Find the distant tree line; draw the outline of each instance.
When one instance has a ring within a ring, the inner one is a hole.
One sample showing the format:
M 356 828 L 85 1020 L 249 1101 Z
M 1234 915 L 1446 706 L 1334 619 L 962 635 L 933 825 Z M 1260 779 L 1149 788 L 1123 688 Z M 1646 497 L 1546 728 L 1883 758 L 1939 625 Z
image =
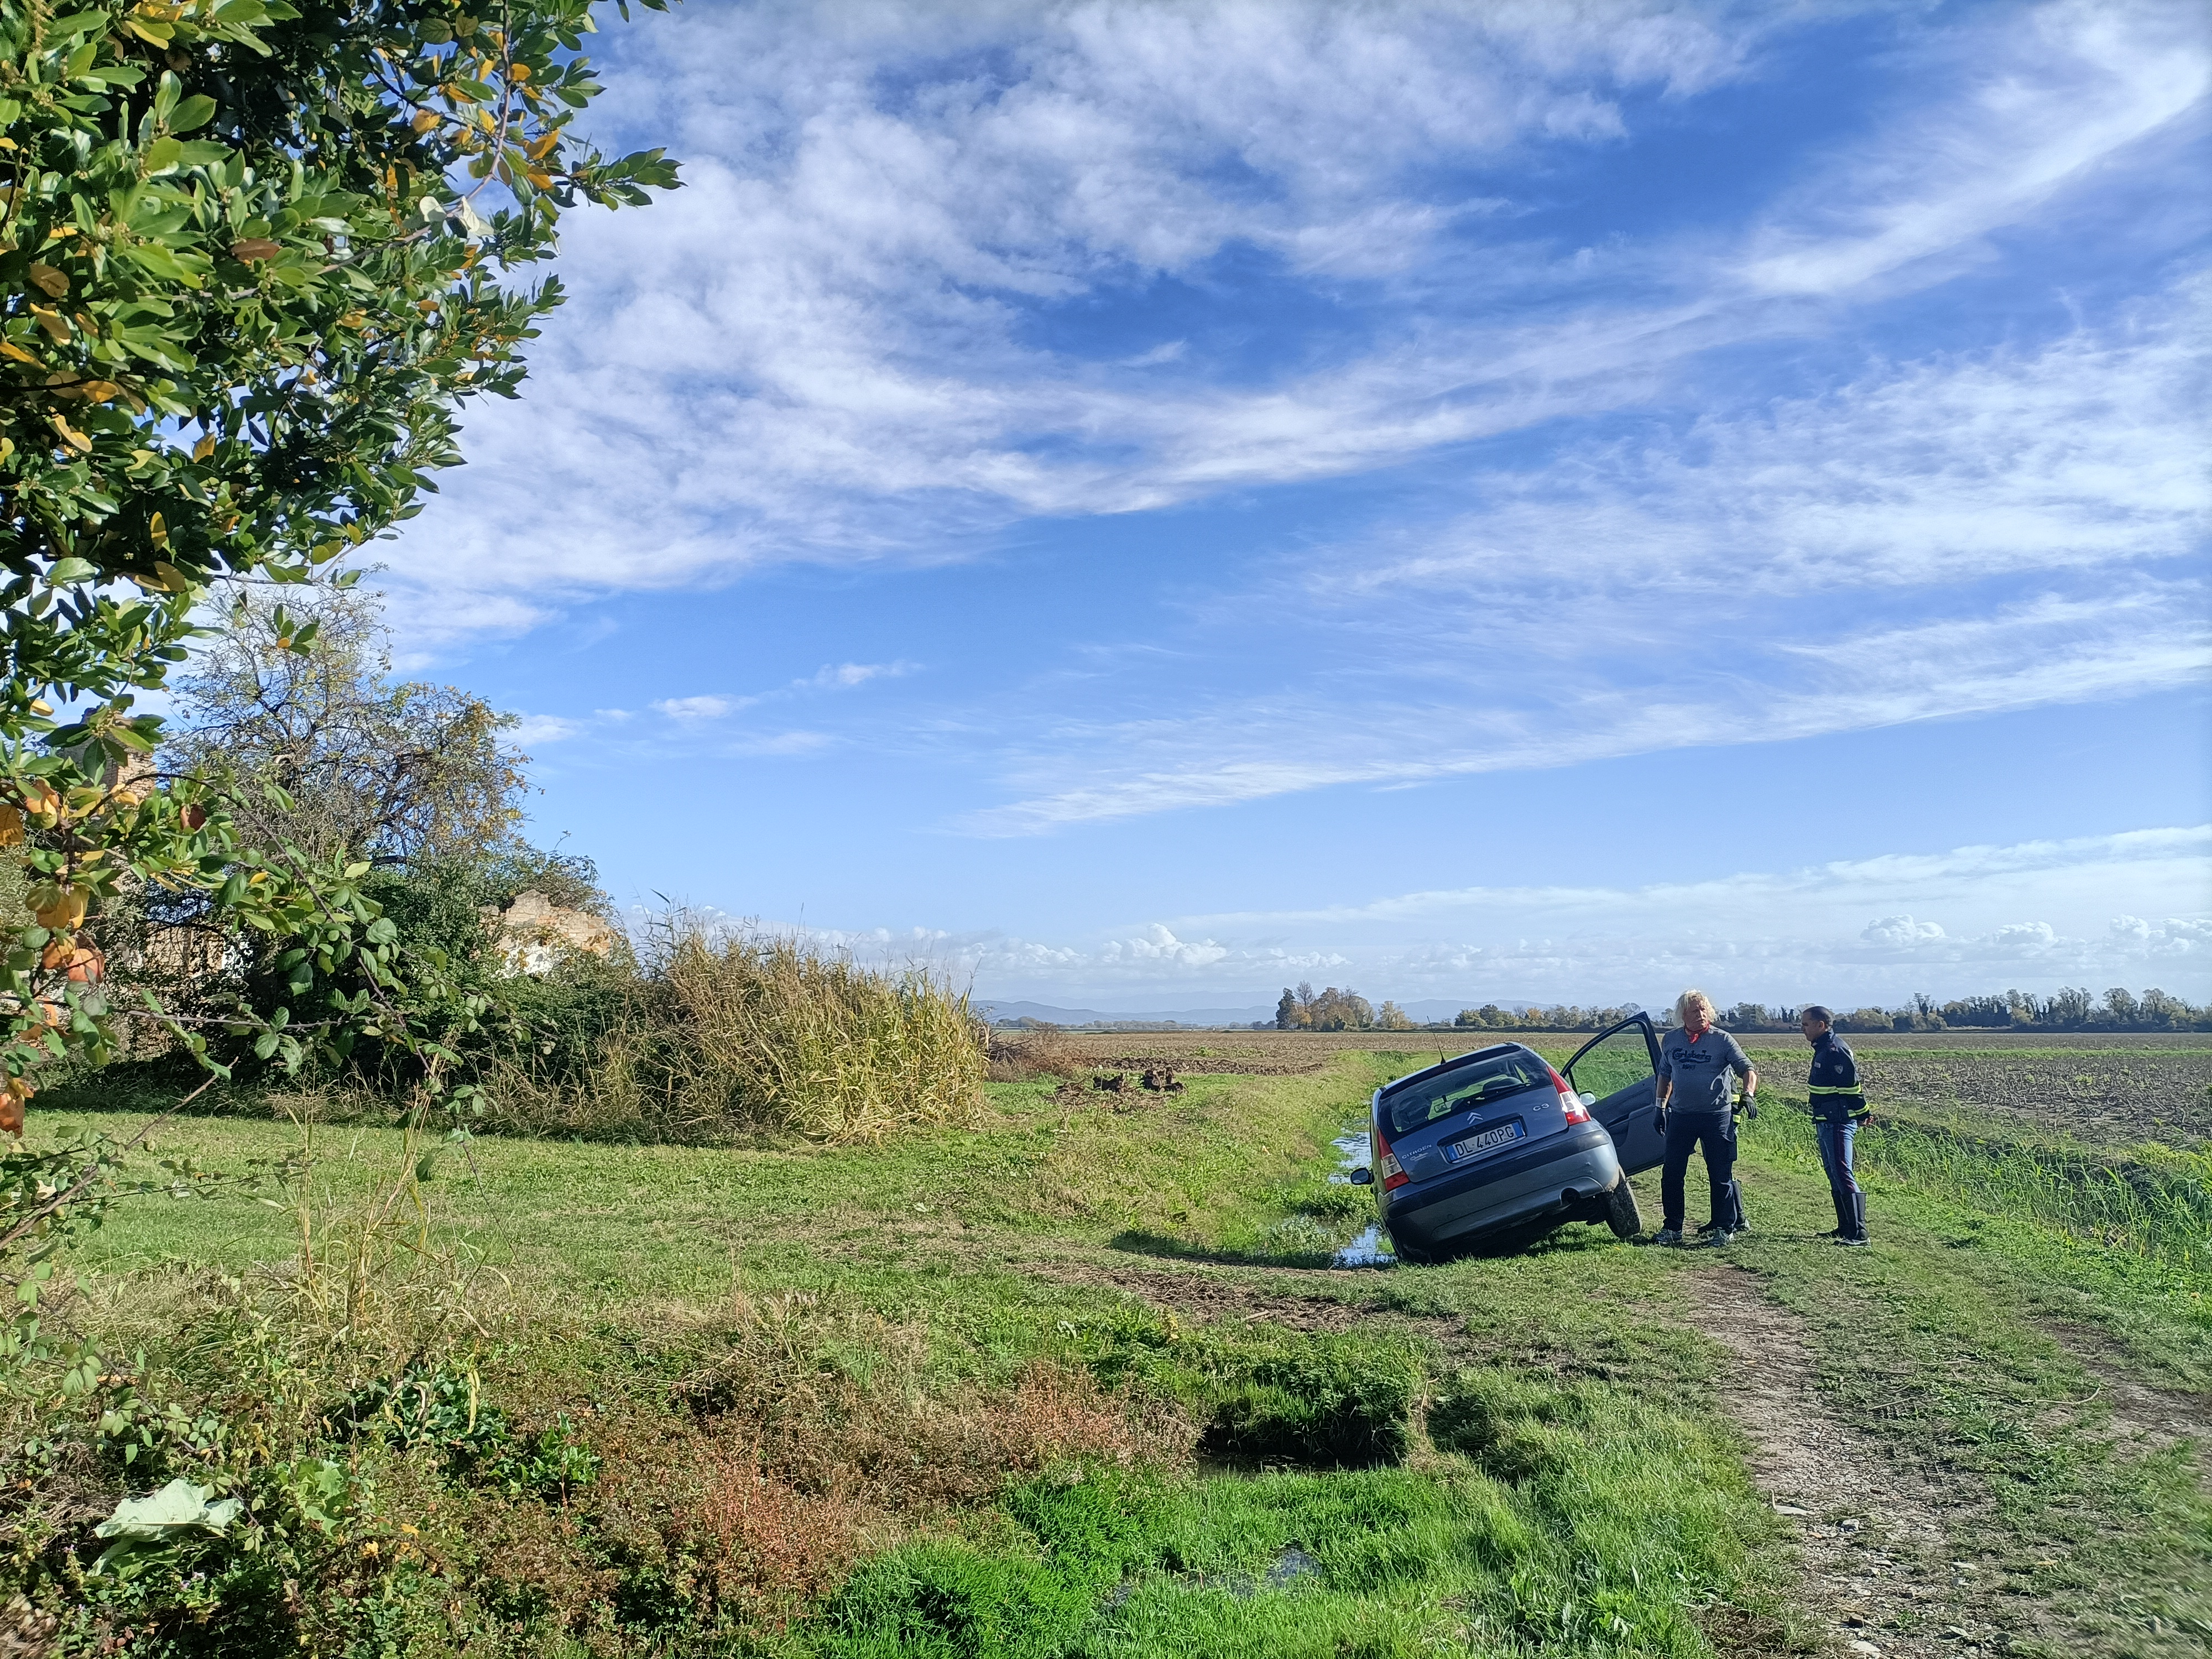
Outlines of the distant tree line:
M 1452 1022 L 1455 1028 L 1488 1030 L 1594 1030 L 1611 1026 L 1642 1011 L 1636 1005 L 1587 1008 L 1573 1005 L 1556 1005 L 1547 1007 L 1530 1006 L 1519 1012 L 1493 1003 L 1460 1011 Z
M 2212 1030 L 2212 1004 L 2199 1007 L 2154 987 L 2138 995 L 2124 988 L 2112 988 L 2100 999 L 2084 987 L 2040 995 L 2015 989 L 1941 1002 L 1925 994 L 1916 994 L 1905 1006 L 1892 1008 L 1865 1006 L 1837 1014 L 1838 1029 L 1853 1031 L 1923 1031 L 1990 1030 L 2064 1031 L 2145 1031 Z M 1800 1019 L 1798 1009 L 1742 1003 L 1721 1013 L 1720 1024 L 1735 1031 L 1795 1030 Z
M 2086 988 L 2066 988 L 2046 996 L 2015 990 L 1943 1001 L 1921 993 L 1899 1008 L 1865 1006 L 1838 1013 L 1837 1028 L 1856 1032 L 1964 1030 L 2139 1031 L 2212 1030 L 2212 1005 L 2198 1007 L 2155 988 L 2136 994 L 2124 988 L 2112 988 L 2100 999 Z M 1331 987 L 1319 992 L 1304 984 L 1284 989 L 1273 1024 L 1278 1030 L 1419 1030 L 1394 1001 L 1375 1006 L 1354 991 Z M 1642 1011 L 1637 1006 L 1530 1006 L 1522 1009 L 1492 1003 L 1459 1011 L 1450 1025 L 1460 1030 L 1567 1031 L 1604 1030 Z M 1719 1024 L 1737 1032 L 1794 1032 L 1799 1028 L 1799 1008 L 1741 1002 L 1720 1012 Z

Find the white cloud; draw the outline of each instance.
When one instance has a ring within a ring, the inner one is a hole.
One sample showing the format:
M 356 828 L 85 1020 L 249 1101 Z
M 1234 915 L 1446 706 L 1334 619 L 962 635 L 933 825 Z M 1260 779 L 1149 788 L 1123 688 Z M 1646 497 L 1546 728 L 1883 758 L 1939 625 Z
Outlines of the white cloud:
M 1067 3 L 694 9 L 628 33 L 604 113 L 684 155 L 690 185 L 645 213 L 573 217 L 563 264 L 577 306 L 549 331 L 527 398 L 470 415 L 471 458 L 394 559 L 403 602 L 435 629 L 524 629 L 581 592 L 704 585 L 774 562 L 964 559 L 1020 518 L 1131 512 L 1428 459 L 1427 499 L 1443 495 L 1453 445 L 1545 428 L 1534 463 L 1455 477 L 1477 509 L 1326 550 L 1270 592 L 1223 596 L 1240 641 L 1275 633 L 1297 690 L 1255 696 L 1171 667 L 1073 719 L 1019 690 L 939 723 L 1000 740 L 1001 799 L 961 823 L 1008 835 L 1346 784 L 1374 787 L 1716 741 L 1756 741 L 2191 684 L 2208 663 L 2204 596 L 2186 570 L 2212 514 L 2201 449 L 2212 280 L 2169 266 L 2165 293 L 2111 302 L 2072 333 L 1822 372 L 1829 390 L 1780 396 L 1742 358 L 1777 340 L 1827 341 L 1855 306 L 1954 271 L 2007 226 L 2049 232 L 2084 198 L 2179 171 L 2161 145 L 2198 131 L 2209 54 L 2197 8 L 2063 1 L 1895 23 L 1893 109 L 1729 226 L 1572 250 L 1526 239 L 1540 161 L 1638 140 L 1639 100 L 1686 100 L 1759 73 L 1765 42 L 1838 9 L 1643 4 Z M 1156 332 L 1061 328 L 1065 316 L 1134 310 L 1176 282 L 1204 290 L 1223 254 L 1297 318 L 1266 354 L 1223 350 L 1170 307 Z M 1741 648 L 1697 658 L 1662 639 L 1654 602 L 1710 588 L 1747 612 Z M 693 731 L 755 704 L 913 672 L 898 663 L 842 663 L 752 697 L 707 693 L 654 705 Z M 1482 615 L 1514 607 L 1547 623 L 1463 649 Z M 831 740 L 817 732 L 744 739 L 797 753 Z
M 2212 635 L 2195 584 L 2146 584 L 2090 602 L 2047 598 L 1979 617 L 1868 629 L 1817 645 L 1760 640 L 1757 626 L 1711 642 L 1703 669 L 1687 648 L 1661 664 L 1672 676 L 1660 679 L 1618 632 L 1598 632 L 1607 648 L 1563 665 L 1540 643 L 1529 650 L 1500 636 L 1474 683 L 1451 686 L 1447 663 L 1386 702 L 1346 702 L 1329 677 L 1297 695 L 1235 702 L 1188 718 L 1143 720 L 1087 730 L 1056 725 L 1051 746 L 1022 760 L 1016 779 L 1033 792 L 960 820 L 969 833 L 1007 836 L 1348 784 L 1398 784 L 1502 770 L 1568 766 L 1594 759 L 1718 743 L 1774 741 L 1972 713 L 2119 696 L 2201 683 L 2212 659 Z M 1390 667 L 1403 672 L 1427 666 L 1402 640 Z
M 918 665 L 900 661 L 883 664 L 846 663 L 824 666 L 812 677 L 792 683 L 796 690 L 850 690 L 878 679 L 899 678 L 915 672 Z
M 720 720 L 746 705 L 750 699 L 738 699 L 715 695 L 696 695 L 689 696 L 655 701 L 651 706 L 671 719 L 683 722 L 694 722 Z
M 877 664 L 848 662 L 824 665 L 813 675 L 794 679 L 775 690 L 747 696 L 703 694 L 655 701 L 651 706 L 671 719 L 687 725 L 718 720 L 756 707 L 816 692 L 851 690 L 878 679 L 899 678 L 915 672 L 918 665 L 901 661 Z M 787 734 L 781 741 L 816 747 L 823 739 L 819 734 Z M 626 713 L 618 710 L 601 712 L 613 720 L 628 719 Z
M 2065 985 L 2153 984 L 2200 1001 L 2212 999 L 2212 825 L 1839 861 L 1806 868 L 1629 887 L 1480 887 L 1397 895 L 1358 905 L 1171 918 L 1084 945 L 1042 945 L 994 934 L 939 935 L 938 949 L 988 996 L 1121 997 L 1124 1007 L 1163 995 L 1239 1001 L 1316 974 L 1352 983 L 1371 996 L 1504 998 L 1657 1004 L 1698 982 L 1725 1002 L 1898 1001 L 1922 989 L 1945 996 L 2010 988 L 2046 992 Z M 2156 899 L 2191 903 L 2202 910 L 2151 925 L 2128 913 L 2108 923 L 2115 903 Z
M 1965 86 L 1939 110 L 1912 110 L 1870 140 L 1857 135 L 1828 170 L 1803 187 L 1788 216 L 1768 224 L 1754 239 L 1739 271 L 1747 286 L 1761 293 L 1828 295 L 1878 279 L 1932 257 L 1956 258 L 1992 231 L 2018 221 L 2063 188 L 2084 181 L 2120 152 L 2166 126 L 2203 99 L 2212 82 L 2212 51 L 2199 5 L 2106 0 L 2063 0 L 2058 4 L 1993 8 L 1950 44 Z
M 563 741 L 576 736 L 582 728 L 577 721 L 560 717 L 539 714 L 527 714 L 520 717 L 518 723 L 509 734 L 512 742 L 526 749 Z
M 878 927 L 842 930 L 774 925 L 874 962 L 922 964 L 981 996 L 1112 1008 L 1234 1006 L 1273 1000 L 1280 986 L 1307 979 L 1352 985 L 1373 998 L 1665 1003 L 1686 984 L 1699 984 L 1723 1002 L 1897 1004 L 1919 990 L 1946 997 L 2010 988 L 2046 993 L 2065 986 L 2153 985 L 2200 1002 L 2212 999 L 2212 825 L 1832 862 L 1808 868 L 1631 887 L 1481 887 L 1386 896 L 1362 905 L 1185 917 L 1106 930 L 1090 942 L 1039 941 L 990 931 Z M 2100 928 L 2114 902 L 2179 898 L 2203 910 L 2150 924 L 2127 914 Z M 1922 919 L 1936 908 L 1957 921 L 1948 927 Z
M 1148 967 L 1211 968 L 1223 962 L 1230 954 L 1228 948 L 1212 940 L 1189 941 L 1178 939 L 1169 928 L 1157 923 L 1150 925 L 1141 934 L 1127 939 L 1110 940 L 1098 952 L 1103 964 L 1109 967 L 1127 962 Z
M 1867 942 L 1894 948 L 1905 948 L 1946 937 L 1945 929 L 1937 922 L 1917 921 L 1909 915 L 1886 917 L 1869 924 L 1859 936 Z
M 2199 94 L 2206 55 L 2185 7 L 1993 8 L 1922 67 L 1917 125 L 1853 149 L 1738 251 L 1646 248 L 1611 295 L 1544 249 L 1442 243 L 1444 234 L 1516 204 L 1468 192 L 1464 169 L 1544 147 L 1620 142 L 1622 94 L 1656 88 L 1683 100 L 1751 71 L 1765 35 L 1811 16 L 1783 9 L 1638 4 L 1341 7 L 1270 3 L 696 9 L 624 37 L 633 65 L 613 82 L 617 114 L 686 156 L 690 185 L 641 216 L 576 216 L 563 259 L 580 309 L 550 332 L 526 401 L 471 415 L 472 460 L 396 558 L 407 581 L 470 594 L 441 626 L 522 627 L 565 592 L 698 583 L 774 558 L 957 557 L 1021 515 L 1134 511 L 1222 489 L 1358 471 L 1485 434 L 1633 405 L 1708 347 L 1829 325 L 1797 300 L 1975 240 L 2173 118 Z M 1283 371 L 1258 380 L 1175 337 L 1087 358 L 1038 341 L 1039 309 L 1079 297 L 1120 298 L 1160 275 L 1190 276 L 1231 246 L 1272 254 L 1281 280 L 1331 304 L 1355 299 L 1331 285 L 1419 276 L 1378 331 L 1355 302 L 1340 335 L 1285 342 Z M 1501 283 L 1499 320 L 1468 322 L 1462 295 Z
M 2032 353 L 2007 348 L 1896 365 L 1838 392 L 1695 421 L 1650 443 L 1597 439 L 1569 447 L 1538 471 L 1476 474 L 1465 490 L 1486 504 L 1435 531 L 1402 526 L 1374 544 L 1323 548 L 1290 580 L 1221 599 L 1211 624 L 1243 645 L 1276 628 L 1305 659 L 1302 688 L 1078 729 L 1058 724 L 1009 768 L 1017 799 L 963 821 L 979 834 L 1014 834 L 1351 783 L 1382 785 L 1720 741 L 1763 741 L 2048 703 L 2116 697 L 2202 683 L 2212 657 L 2203 588 L 2172 569 L 2204 545 L 2212 490 L 2202 459 L 2212 282 L 2197 276 L 2106 331 L 2082 330 Z M 1674 619 L 1721 595 L 1735 623 L 1704 645 L 1682 641 Z M 1499 629 L 1498 617 L 1542 615 L 1542 629 Z M 2002 602 L 1976 584 L 1999 579 Z M 1331 636 L 1329 656 L 1304 642 Z

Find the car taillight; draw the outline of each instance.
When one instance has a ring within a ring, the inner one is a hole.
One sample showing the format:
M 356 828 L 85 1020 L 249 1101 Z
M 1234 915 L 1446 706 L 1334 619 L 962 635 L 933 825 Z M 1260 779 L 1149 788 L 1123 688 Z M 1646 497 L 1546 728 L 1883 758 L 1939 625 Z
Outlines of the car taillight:
M 1588 1109 L 1583 1105 L 1577 1095 L 1555 1069 L 1547 1067 L 1553 1082 L 1559 1094 L 1565 1121 L 1569 1125 L 1584 1124 L 1592 1121 Z
M 1404 1173 L 1401 1162 L 1389 1149 L 1389 1143 L 1377 1130 L 1374 1138 L 1376 1154 L 1376 1170 L 1386 1191 L 1410 1183 L 1410 1177 Z

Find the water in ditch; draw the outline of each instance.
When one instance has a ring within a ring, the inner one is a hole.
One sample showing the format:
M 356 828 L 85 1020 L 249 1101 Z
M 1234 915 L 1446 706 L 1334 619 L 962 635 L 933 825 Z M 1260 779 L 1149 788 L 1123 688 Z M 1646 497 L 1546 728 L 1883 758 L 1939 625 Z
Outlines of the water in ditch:
M 1388 1267 L 1396 1266 L 1396 1259 L 1383 1240 L 1379 1224 L 1370 1223 L 1360 1234 L 1336 1253 L 1332 1264 L 1338 1267 Z M 1336 1138 L 1333 1143 L 1340 1155 L 1340 1170 L 1331 1181 L 1348 1183 L 1352 1170 L 1370 1165 L 1370 1132 L 1361 1128 Z

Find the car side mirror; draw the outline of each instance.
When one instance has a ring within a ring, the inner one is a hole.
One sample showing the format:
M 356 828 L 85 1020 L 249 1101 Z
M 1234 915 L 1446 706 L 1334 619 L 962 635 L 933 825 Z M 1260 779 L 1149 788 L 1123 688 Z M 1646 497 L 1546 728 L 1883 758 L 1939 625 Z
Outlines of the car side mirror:
M 1593 1092 L 1585 1091 L 1579 1093 L 1577 1098 L 1580 1103 L 1586 1108 L 1594 1107 L 1598 1102 L 1598 1097 Z
M 1348 1178 L 1352 1184 L 1358 1186 L 1369 1186 L 1373 1184 L 1374 1177 L 1371 1169 L 1365 1166 L 1361 1166 L 1352 1170 Z

